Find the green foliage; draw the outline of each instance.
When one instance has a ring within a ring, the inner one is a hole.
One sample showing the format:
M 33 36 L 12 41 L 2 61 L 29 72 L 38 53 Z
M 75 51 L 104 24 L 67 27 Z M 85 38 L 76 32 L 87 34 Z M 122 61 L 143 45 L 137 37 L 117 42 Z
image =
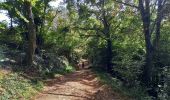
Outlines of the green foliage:
M 0 78 L 0 87 L 2 90 L 0 98 L 2 100 L 12 100 L 10 99 L 14 100 L 23 99 L 28 99 L 40 90 L 41 90 L 43 85 L 42 84 L 41 82 L 35 83 L 34 83 L 29 80 L 22 77 L 18 74 L 14 73 L 14 74 L 5 75 L 1 80 Z
M 0 46 L 0 60 L 4 59 L 5 57 L 5 56 L 2 52 L 7 49 L 3 46 Z
M 0 32 L 4 32 L 2 31 L 5 30 L 7 27 L 7 22 L 3 21 L 4 22 L 0 22 Z
M 170 80 L 169 82 L 170 78 L 170 67 L 166 66 L 165 68 L 164 66 L 162 73 L 160 73 L 160 79 L 162 79 L 161 82 L 163 82 L 159 84 L 158 87 L 158 98 L 161 100 L 169 100 L 170 98 Z
M 88 44 L 88 48 L 86 52 L 87 57 L 88 55 L 89 60 L 91 60 L 93 65 L 94 66 L 98 66 L 105 67 L 106 59 L 106 57 L 105 52 L 106 54 L 105 42 L 100 39 L 96 37 L 97 38 L 92 38 L 90 39 Z
M 170 56 L 169 54 L 170 49 L 168 45 L 169 45 L 170 41 L 168 28 L 169 26 L 169 22 L 167 23 L 165 23 L 161 30 L 163 34 L 161 36 L 160 42 L 161 44 L 159 50 L 157 52 L 159 56 L 159 60 L 157 61 L 159 66 L 157 66 L 159 70 L 158 69 L 159 76 L 159 80 L 160 78 L 158 88 L 159 99 L 162 100 L 168 100 L 170 97 L 170 82 L 169 84 L 170 80 L 169 82 L 170 78 L 170 66 L 169 68 L 170 64 L 169 60 Z
M 65 68 L 58 69 L 55 73 L 64 75 L 65 74 L 70 73 L 75 71 L 75 68 L 73 66 L 69 65 L 67 66 L 65 66 Z
M 138 79 L 141 73 L 141 69 L 144 64 L 145 58 L 145 53 L 143 49 L 139 47 L 139 49 L 137 46 L 129 45 L 129 47 L 127 43 L 127 46 L 123 47 L 118 47 L 116 48 L 117 54 L 118 55 L 114 57 L 113 62 L 116 66 L 113 67 L 114 70 L 121 74 L 121 76 L 125 81 L 126 79 L 127 85 L 131 85 L 132 86 L 136 84 L 139 84 L 139 79 Z
M 53 73 L 59 73 L 64 74 L 69 73 L 74 71 L 76 70 L 72 67 L 74 66 L 71 66 L 68 60 L 66 59 L 68 58 L 60 57 L 59 60 L 60 62 L 58 63 L 60 63 L 57 69 L 57 66 L 56 69 L 54 67 L 52 70 Z
M 41 63 L 37 61 L 38 65 L 36 67 L 38 68 L 39 76 L 40 76 L 45 79 L 50 78 L 54 78 L 55 76 L 55 74 L 64 74 L 69 73 L 75 71 L 75 69 L 70 63 L 67 58 L 63 56 L 59 56 L 54 53 L 53 53 L 48 54 L 50 53 L 46 54 L 46 56 L 49 58 L 44 60 L 46 61 L 40 61 L 43 63 Z M 56 57 L 57 56 L 59 57 Z
M 101 82 L 110 86 L 111 86 L 114 91 L 120 94 L 121 94 L 122 97 L 126 97 L 130 100 L 152 100 L 147 94 L 145 90 L 145 88 L 144 88 L 139 85 L 133 86 L 135 87 L 130 87 L 130 88 L 125 86 L 126 83 L 122 83 L 119 79 L 111 77 L 108 73 L 106 73 L 101 70 L 97 68 L 95 68 L 93 69 L 95 73 L 96 73 L 98 77 L 101 81 Z
M 117 78 L 110 77 L 108 74 L 101 72 L 98 73 L 102 81 L 112 86 L 114 90 L 118 91 L 135 98 L 135 99 L 142 100 L 149 99 L 145 92 L 146 89 L 141 86 L 141 79 L 142 68 L 144 68 L 146 55 L 146 48 L 144 35 L 142 31 L 143 29 L 139 12 L 135 8 L 122 4 L 117 0 L 117 3 L 113 0 L 65 0 L 67 4 L 67 7 L 61 5 L 59 8 L 53 9 L 49 4 L 50 0 L 26 0 L 32 4 L 32 8 L 36 30 L 37 40 L 37 49 L 40 49 L 36 56 L 41 60 L 36 62 L 35 66 L 36 66 L 35 70 L 44 78 L 54 77 L 56 73 L 64 74 L 75 70 L 73 66 L 78 63 L 79 59 L 84 58 L 90 60 L 93 65 L 98 68 L 107 69 L 106 67 L 108 62 L 108 49 L 107 40 L 110 40 L 112 44 L 111 47 L 113 53 L 111 61 L 113 65 L 111 69 L 114 73 L 109 73 Z M 24 0 L 6 0 L 6 2 L 0 2 L 0 9 L 7 10 L 12 25 L 8 26 L 7 22 L 0 22 L 0 43 L 7 44 L 14 46 L 12 49 L 18 49 L 19 47 L 26 51 L 28 47 L 28 40 L 26 37 L 28 30 L 28 17 L 25 11 Z M 160 40 L 160 45 L 158 51 L 156 51 L 154 61 L 155 66 L 152 70 L 154 75 L 158 78 L 159 87 L 154 90 L 159 90 L 159 99 L 167 99 L 170 94 L 169 82 L 164 80 L 169 80 L 169 70 L 166 66 L 170 66 L 170 33 L 169 28 L 170 26 L 168 14 L 168 9 L 167 11 L 166 18 L 162 21 Z M 35 92 L 35 88 L 36 84 L 32 84 L 30 80 L 25 79 L 16 74 L 12 75 L 12 74 L 1 79 L 1 87 L 5 89 L 2 99 L 19 99 L 21 95 L 26 98 L 30 95 Z M 154 21 L 155 21 L 157 6 L 155 4 L 151 4 L 151 11 L 152 11 L 150 28 L 155 28 Z M 121 0 L 136 6 L 139 0 Z M 9 49 L 0 48 L 0 52 L 6 51 Z M 4 58 L 3 53 L 0 53 L 0 58 Z M 155 31 L 153 30 L 152 37 L 155 37 Z M 166 7 L 167 9 L 169 7 L 167 2 Z M 149 41 L 155 40 L 153 38 Z M 164 82 L 160 83 L 162 79 Z M 43 56 L 47 56 L 44 59 Z

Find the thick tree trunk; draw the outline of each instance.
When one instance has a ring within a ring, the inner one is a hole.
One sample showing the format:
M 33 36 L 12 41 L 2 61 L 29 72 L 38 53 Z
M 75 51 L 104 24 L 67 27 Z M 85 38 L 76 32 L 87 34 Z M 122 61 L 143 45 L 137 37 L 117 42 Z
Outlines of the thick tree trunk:
M 159 75 L 162 71 L 162 67 L 165 67 L 163 66 L 162 65 L 160 61 L 159 51 L 160 52 L 159 50 L 160 46 L 160 34 L 161 24 L 163 17 L 163 6 L 165 2 L 166 1 L 160 0 L 158 0 L 157 16 L 156 23 L 155 37 L 153 42 L 153 46 L 154 52 L 153 54 L 154 58 L 153 56 L 154 62 L 154 70 L 155 68 L 153 79 L 152 77 L 153 81 L 152 79 L 153 83 L 152 81 L 153 85 L 153 89 L 154 87 L 155 91 L 159 88 L 158 86 L 160 81 L 158 81 L 162 79 L 159 78 Z M 158 97 L 157 94 L 156 97 Z
M 143 80 L 144 84 L 151 90 L 148 90 L 149 95 L 153 96 L 157 98 L 158 96 L 157 90 L 156 90 L 158 86 L 158 68 L 156 66 L 160 67 L 157 65 L 159 57 L 158 52 L 157 52 L 159 48 L 160 34 L 161 20 L 162 22 L 163 12 L 162 14 L 163 1 L 164 3 L 167 1 L 159 0 L 158 0 L 157 13 L 156 25 L 155 38 L 152 46 L 151 39 L 152 41 L 151 37 L 150 20 L 151 17 L 149 16 L 151 15 L 150 10 L 150 0 L 139 0 L 139 4 L 140 12 L 142 17 L 144 33 L 145 34 L 146 52 L 146 63 L 143 70 Z
M 25 1 L 25 3 L 27 10 L 26 8 L 27 14 L 29 16 L 27 16 L 29 20 L 29 23 L 27 24 L 29 35 L 28 47 L 27 52 L 27 56 L 26 54 L 27 58 L 26 56 L 27 61 L 27 65 L 30 66 L 31 66 L 33 62 L 33 58 L 36 46 L 36 30 L 34 22 L 34 17 L 33 16 L 31 3 L 29 1 Z
M 112 62 L 113 55 L 112 48 L 112 43 L 111 39 L 107 39 L 107 70 L 110 74 L 111 73 L 113 72 L 112 65 L 113 65 Z
M 106 20 L 104 26 L 105 26 L 104 30 L 104 34 L 105 34 L 107 39 L 106 40 L 106 63 L 107 71 L 108 73 L 112 73 L 113 71 L 113 69 L 112 66 L 113 68 L 112 64 L 113 66 L 112 61 L 113 57 L 112 44 L 112 39 L 110 37 L 110 32 L 109 31 L 110 27 L 106 22 Z
M 151 84 L 152 71 L 153 61 L 152 63 L 153 59 L 153 49 L 151 41 L 150 25 L 150 10 L 149 3 L 150 5 L 150 0 L 139 0 L 139 6 L 142 19 L 143 23 L 143 30 L 145 38 L 146 52 L 146 59 L 145 63 L 146 62 L 144 67 L 143 70 L 143 75 L 142 80 L 143 78 L 143 82 L 149 89 Z M 145 1 L 145 5 L 144 3 Z
M 144 29 L 145 34 L 145 38 L 146 52 L 146 62 L 143 69 L 143 81 L 147 87 L 150 87 L 151 83 L 152 72 L 153 62 L 152 63 L 153 59 L 153 50 L 151 42 L 151 37 L 150 39 L 149 32 L 151 30 L 146 29 L 145 31 Z
M 112 39 L 110 37 L 111 33 L 110 32 L 110 25 L 108 20 L 106 16 L 107 16 L 106 11 L 104 9 L 105 1 L 103 0 L 102 4 L 103 6 L 103 10 L 102 15 L 103 19 L 101 20 L 103 24 L 104 27 L 103 32 L 103 33 L 106 37 L 106 43 L 107 41 L 106 46 L 106 61 L 107 59 L 106 63 L 107 71 L 108 73 L 112 73 L 113 71 L 113 70 L 112 66 L 113 68 L 112 64 L 113 66 L 112 61 L 113 57 L 112 46 Z

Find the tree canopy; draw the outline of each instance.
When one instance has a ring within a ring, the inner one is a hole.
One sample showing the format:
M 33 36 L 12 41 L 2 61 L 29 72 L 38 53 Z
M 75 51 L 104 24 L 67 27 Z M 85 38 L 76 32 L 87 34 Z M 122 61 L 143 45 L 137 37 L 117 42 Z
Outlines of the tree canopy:
M 17 50 L 16 57 L 17 66 L 21 65 L 21 70 L 25 72 L 29 70 L 33 70 L 40 73 L 42 75 L 57 73 L 61 66 L 71 66 L 76 69 L 76 66 L 79 66 L 81 61 L 83 67 L 82 59 L 86 59 L 94 70 L 98 70 L 99 69 L 122 82 L 122 87 L 124 86 L 131 89 L 135 87 L 141 91 L 134 95 L 140 97 L 135 99 L 144 100 L 147 96 L 155 100 L 168 100 L 170 95 L 170 82 L 168 81 L 170 78 L 170 49 L 169 45 L 170 41 L 170 1 L 168 0 L 64 0 L 56 8 L 49 5 L 54 0 L 0 0 L 0 10 L 7 11 L 7 17 L 11 20 L 6 22 L 4 21 L 0 22 L 0 39 L 1 45 L 6 47 L 11 50 Z M 146 94 L 145 97 L 139 96 L 140 92 Z M 19 69 L 18 66 L 14 69 Z M 68 63 L 67 65 L 64 61 Z

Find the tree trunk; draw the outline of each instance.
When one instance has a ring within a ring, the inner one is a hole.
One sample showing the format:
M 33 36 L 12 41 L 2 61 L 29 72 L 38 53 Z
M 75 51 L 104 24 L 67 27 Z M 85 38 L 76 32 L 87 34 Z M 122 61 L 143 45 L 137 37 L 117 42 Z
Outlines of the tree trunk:
M 162 11 L 162 7 L 163 7 L 162 3 L 166 1 L 160 0 L 158 0 L 157 16 L 156 23 L 156 29 L 155 34 L 156 32 L 155 38 L 152 46 L 151 40 L 152 42 L 151 36 L 150 21 L 151 19 L 150 14 L 151 16 L 150 9 L 150 0 L 139 0 L 139 4 L 140 12 L 142 17 L 144 33 L 145 35 L 146 53 L 146 63 L 143 70 L 143 81 L 146 86 L 149 90 L 148 91 L 149 95 L 157 98 L 158 96 L 158 91 L 157 93 L 158 85 L 158 80 L 159 82 L 158 75 L 158 70 L 157 66 L 159 67 L 158 63 L 159 57 L 158 57 L 159 55 L 157 51 L 158 51 L 159 46 L 160 34 L 160 30 L 162 18 L 163 16 Z
M 113 66 L 112 61 L 113 57 L 112 46 L 112 39 L 110 37 L 111 33 L 110 32 L 110 25 L 108 20 L 106 16 L 107 16 L 106 11 L 104 9 L 105 1 L 103 0 L 102 2 L 103 10 L 102 15 L 103 19 L 101 20 L 103 24 L 104 27 L 103 32 L 103 33 L 106 37 L 106 43 L 107 41 L 106 46 L 106 61 L 107 59 L 106 63 L 107 71 L 108 73 L 112 73 L 113 71 L 112 66 L 113 68 L 112 64 Z
M 36 30 L 34 22 L 34 17 L 33 16 L 31 3 L 29 1 L 25 1 L 25 5 L 27 9 L 26 8 L 27 14 L 27 18 L 28 16 L 29 23 L 27 23 L 28 30 L 29 34 L 29 39 L 28 43 L 27 56 L 26 54 L 27 58 L 26 56 L 27 61 L 27 65 L 30 66 L 33 64 L 33 58 L 36 46 Z
M 160 34 L 161 24 L 163 17 L 163 8 L 165 1 L 161 0 L 158 0 L 157 16 L 156 22 L 156 26 L 155 37 L 153 42 L 153 46 L 154 52 L 153 54 L 154 58 L 153 56 L 154 62 L 154 69 L 155 69 L 153 78 L 152 78 L 153 80 L 152 81 L 153 87 L 156 91 L 159 87 L 158 86 L 161 79 L 159 79 L 159 75 L 162 71 L 162 67 L 165 67 L 163 66 L 162 65 L 160 61 L 159 51 L 160 52 L 159 50 L 160 46 Z M 158 97 L 157 95 L 156 97 Z
M 144 62 L 146 62 L 143 69 L 143 81 L 147 87 L 150 87 L 151 83 L 152 72 L 153 62 L 152 63 L 153 57 L 153 51 L 151 41 L 151 37 L 150 39 L 149 32 L 151 30 L 146 29 L 145 31 L 144 29 L 145 34 L 145 38 L 146 52 L 146 61 Z
M 146 52 L 146 59 L 145 63 L 146 62 L 143 69 L 143 76 L 142 78 L 143 82 L 146 86 L 146 87 L 150 88 L 151 83 L 152 71 L 153 61 L 152 63 L 153 57 L 153 49 L 151 41 L 150 25 L 150 8 L 149 3 L 150 5 L 150 0 L 139 0 L 139 6 L 142 19 L 143 23 L 143 30 L 145 38 Z
M 112 48 L 112 43 L 111 39 L 107 39 L 107 70 L 110 74 L 111 73 L 113 72 L 112 65 L 113 65 L 112 62 L 113 55 Z
M 160 35 L 160 31 L 161 23 L 163 16 L 163 6 L 165 6 L 161 3 L 163 3 L 163 0 L 158 0 L 158 6 L 157 13 L 156 26 L 156 32 L 154 33 L 156 33 L 154 41 L 154 50 L 157 51 L 158 51 L 159 45 Z

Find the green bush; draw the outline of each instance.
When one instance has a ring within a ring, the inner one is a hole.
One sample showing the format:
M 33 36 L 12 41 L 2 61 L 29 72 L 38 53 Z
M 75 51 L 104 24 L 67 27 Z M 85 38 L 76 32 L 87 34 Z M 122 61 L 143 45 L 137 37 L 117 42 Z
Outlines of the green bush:
M 40 90 L 42 89 L 43 85 L 41 82 L 37 82 L 35 83 L 30 80 L 24 78 L 19 75 L 20 74 L 15 73 L 13 74 L 6 75 L 1 79 L 0 80 L 0 87 L 2 90 L 0 94 L 1 94 L 0 96 L 0 100 L 15 100 L 24 99 L 28 99 L 35 94 Z
M 160 77 L 161 81 L 160 79 L 161 82 L 159 83 L 162 83 L 158 85 L 158 98 L 161 100 L 169 100 L 170 98 L 170 67 L 168 66 L 167 66 L 163 68 L 163 72 L 161 74 L 163 75 L 160 75 L 165 77 Z
M 64 74 L 69 73 L 75 71 L 75 69 L 70 63 L 66 57 L 62 56 L 56 57 L 54 53 L 50 53 L 52 54 L 48 54 L 48 60 L 45 61 L 49 63 L 47 64 L 48 65 L 44 64 L 40 66 L 40 63 L 39 66 L 39 71 L 42 77 L 45 78 L 45 79 L 51 77 L 49 78 L 54 78 L 55 74 Z
M 111 86 L 114 91 L 115 92 L 119 93 L 123 97 L 132 98 L 128 100 L 152 100 L 147 94 L 144 88 L 139 85 L 137 85 L 133 87 L 127 87 L 119 80 L 110 76 L 107 72 L 106 74 L 103 70 L 96 69 L 98 68 L 93 68 L 93 70 L 97 75 L 101 82 L 110 86 Z

